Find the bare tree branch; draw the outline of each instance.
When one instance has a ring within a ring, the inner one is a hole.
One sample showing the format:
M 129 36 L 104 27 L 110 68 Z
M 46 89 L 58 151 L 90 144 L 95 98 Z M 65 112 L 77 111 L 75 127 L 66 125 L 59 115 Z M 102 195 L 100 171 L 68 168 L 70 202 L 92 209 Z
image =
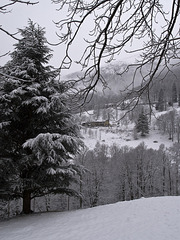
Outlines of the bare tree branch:
M 13 5 L 17 3 L 20 3 L 30 5 L 34 5 L 40 2 L 36 1 L 37 2 L 27 1 L 15 0 L 11 0 L 6 3 L 7 4 L 0 5 L 0 13 L 7 13 L 11 11 L 8 9 L 8 8 Z
M 10 33 L 6 30 L 1 27 L 0 26 L 0 31 L 4 32 L 5 33 L 11 37 L 16 40 L 20 40 L 16 37 L 14 36 L 17 35 L 17 33 L 12 34 Z
M 116 56 L 125 51 L 130 54 L 135 53 L 139 54 L 138 60 L 132 65 L 137 67 L 130 86 L 133 88 L 135 79 L 137 72 L 141 74 L 142 80 L 141 87 L 137 92 L 138 96 L 141 96 L 143 92 L 148 91 L 152 83 L 159 73 L 160 68 L 169 70 L 169 64 L 174 64 L 174 60 L 179 62 L 179 51 L 180 47 L 179 28 L 178 24 L 179 20 L 180 0 L 171 0 L 169 4 L 171 8 L 169 12 L 166 12 L 163 0 L 154 0 L 150 1 L 142 0 L 91 0 L 87 1 L 75 0 L 52 0 L 59 7 L 58 12 L 63 9 L 67 10 L 67 18 L 63 19 L 55 23 L 60 30 L 59 37 L 59 44 L 66 44 L 66 50 L 65 55 L 60 67 L 62 69 L 71 67 L 73 60 L 71 56 L 71 48 L 82 28 L 90 19 L 92 28 L 88 32 L 88 36 L 84 40 L 86 44 L 81 57 L 75 62 L 81 65 L 84 74 L 77 80 L 84 83 L 84 88 L 79 91 L 84 94 L 86 100 L 89 93 L 94 90 L 100 81 L 105 87 L 107 82 L 102 73 L 102 67 L 103 61 L 110 62 L 114 60 Z M 147 65 L 149 65 L 148 72 L 144 73 Z M 138 43 L 136 47 L 137 42 L 143 43 L 141 47 Z
M 31 1 L 27 0 L 29 1 L 15 0 L 7 0 L 7 3 L 0 5 L 0 13 L 5 14 L 9 13 L 13 10 L 9 9 L 9 8 L 14 5 L 18 3 L 21 4 L 34 5 L 40 3 L 37 1 Z M 18 33 L 11 33 L 2 27 L 2 25 L 0 25 L 0 31 L 1 31 L 13 38 L 13 39 L 18 40 L 19 40 L 15 35 Z

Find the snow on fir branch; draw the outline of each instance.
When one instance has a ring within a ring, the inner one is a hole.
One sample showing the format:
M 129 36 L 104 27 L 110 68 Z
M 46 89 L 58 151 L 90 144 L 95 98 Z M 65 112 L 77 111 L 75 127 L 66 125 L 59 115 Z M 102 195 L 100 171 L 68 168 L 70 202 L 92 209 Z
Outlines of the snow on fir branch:
M 38 103 L 47 102 L 48 102 L 48 99 L 44 96 L 36 96 L 32 97 L 32 98 L 22 102 L 27 105 L 31 104 L 34 105 L 38 105 Z
M 15 90 L 11 91 L 11 95 L 12 97 L 16 97 L 18 95 L 24 95 L 27 91 L 23 89 L 21 88 L 23 87 L 18 87 L 20 88 L 14 89 Z
M 61 150 L 64 152 L 66 152 L 66 150 L 64 146 L 63 142 L 69 145 L 71 146 L 69 147 L 73 147 L 74 144 L 76 144 L 77 139 L 73 139 L 75 138 L 70 136 L 64 135 L 62 135 L 58 133 L 42 133 L 37 136 L 37 137 L 27 140 L 23 145 L 24 148 L 26 148 L 28 147 L 35 150 L 35 149 L 37 150 L 41 148 L 45 148 L 47 151 L 47 147 L 49 149 L 58 148 L 56 149 Z
M 9 125 L 10 123 L 10 121 L 5 121 L 7 122 L 0 122 L 0 129 L 2 129 L 4 127 Z

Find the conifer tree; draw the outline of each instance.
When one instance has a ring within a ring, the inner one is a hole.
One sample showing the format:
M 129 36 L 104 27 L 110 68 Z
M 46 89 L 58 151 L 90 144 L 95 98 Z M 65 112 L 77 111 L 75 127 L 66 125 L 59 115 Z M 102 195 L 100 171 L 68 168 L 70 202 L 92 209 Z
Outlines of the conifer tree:
M 161 88 L 159 92 L 158 103 L 157 101 L 156 109 L 160 111 L 164 111 L 164 101 L 165 103 L 164 96 L 164 92 L 162 88 Z
M 175 82 L 174 81 L 172 88 L 172 103 L 176 103 L 177 101 L 177 90 Z
M 51 51 L 46 45 L 45 31 L 38 25 L 29 20 L 27 27 L 19 30 L 22 37 L 16 45 L 15 43 L 15 49 L 11 55 L 11 59 L 3 68 L 3 72 L 4 76 L 1 80 L 0 99 L 0 107 L 1 111 L 0 122 L 0 145 L 1 155 L 0 166 L 4 166 L 6 162 L 10 162 L 6 175 L 4 170 L 1 179 L 1 187 L 5 181 L 7 188 L 1 189 L 3 193 L 1 197 L 9 196 L 14 197 L 23 197 L 23 209 L 24 213 L 31 213 L 31 198 L 40 196 L 51 193 L 63 193 L 72 194 L 75 192 L 70 189 L 70 184 L 74 179 L 80 168 L 72 161 L 73 156 L 78 152 L 83 144 L 79 136 L 79 130 L 77 126 L 74 122 L 67 105 L 67 92 L 68 88 L 67 84 L 56 81 L 57 73 L 51 66 L 47 65 L 51 56 Z
M 149 133 L 149 125 L 147 115 L 144 114 L 144 111 L 142 111 L 139 115 L 139 116 L 136 126 L 137 132 L 141 132 L 141 136 L 144 136 Z

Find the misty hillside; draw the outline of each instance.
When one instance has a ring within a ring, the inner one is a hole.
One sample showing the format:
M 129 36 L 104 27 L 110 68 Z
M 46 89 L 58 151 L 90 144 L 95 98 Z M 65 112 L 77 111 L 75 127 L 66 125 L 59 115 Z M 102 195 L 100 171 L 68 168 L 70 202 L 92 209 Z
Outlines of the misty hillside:
M 101 72 L 106 83 L 107 87 L 102 86 L 102 83 L 98 83 L 98 84 L 96 87 L 96 91 L 102 91 L 107 94 L 112 93 L 116 93 L 116 94 L 123 90 L 128 86 L 130 85 L 133 80 L 133 78 L 135 71 L 136 67 L 134 67 L 132 66 L 127 69 L 128 64 L 121 62 L 114 64 L 108 64 L 104 67 L 102 67 Z M 82 76 L 83 73 L 81 72 L 75 72 L 66 76 L 66 79 L 77 79 L 77 76 Z M 138 87 L 141 82 L 142 78 L 138 72 L 137 71 L 136 77 L 134 80 L 134 85 L 133 87 Z M 130 90 L 132 87 L 132 86 L 130 86 Z
M 136 92 L 141 87 L 142 81 L 142 76 L 137 70 L 135 79 L 133 79 L 136 68 L 132 66 L 127 69 L 127 64 L 122 62 L 118 62 L 120 63 L 105 65 L 107 66 L 102 68 L 102 73 L 107 85 L 106 85 L 105 89 L 100 81 L 96 87 L 96 91 L 90 92 L 84 104 L 84 103 L 79 102 L 79 106 L 83 103 L 82 107 L 75 110 L 75 112 L 82 111 L 86 111 L 96 109 L 97 107 L 103 108 L 109 104 L 121 104 L 125 100 L 131 99 L 135 97 L 137 101 L 139 101 Z M 180 71 L 178 67 L 173 67 L 175 68 L 170 68 L 168 72 L 165 70 L 159 74 L 158 72 L 153 81 L 149 86 L 149 94 L 146 90 L 141 96 L 140 100 L 147 104 L 150 100 L 152 104 L 158 101 L 158 99 L 160 90 L 163 89 L 165 98 L 167 102 L 171 102 L 171 95 L 172 85 L 175 83 L 177 90 L 177 94 L 180 94 Z M 66 76 L 66 80 L 73 80 L 77 79 L 77 75 L 82 77 L 82 72 L 75 72 Z M 149 67 L 147 66 L 144 68 L 146 69 Z M 132 86 L 132 81 L 134 81 Z
M 134 79 L 134 75 L 136 70 L 136 66 L 132 66 L 128 67 L 128 64 L 124 62 L 119 62 L 112 64 L 108 64 L 104 67 L 101 69 L 105 82 L 106 80 L 107 88 L 103 88 L 102 83 L 98 83 L 98 87 L 97 85 L 96 91 L 101 92 L 103 89 L 103 94 L 108 94 L 106 95 L 115 94 L 121 94 L 119 93 L 129 86 L 127 90 L 131 90 L 133 88 L 131 87 L 136 88 L 142 84 L 142 74 L 146 74 L 147 70 L 150 67 L 147 65 L 143 68 L 143 72 L 140 73 L 139 71 L 136 72 L 136 76 Z M 170 68 L 168 72 L 165 70 L 159 74 L 159 71 L 156 75 L 154 80 L 154 84 L 161 82 L 161 84 L 165 84 L 168 82 L 179 81 L 180 77 L 180 69 L 177 67 L 173 67 L 175 68 Z M 66 76 L 66 79 L 77 79 L 77 76 L 82 76 L 82 72 L 75 72 Z M 131 85 L 131 84 L 133 80 L 133 85 Z

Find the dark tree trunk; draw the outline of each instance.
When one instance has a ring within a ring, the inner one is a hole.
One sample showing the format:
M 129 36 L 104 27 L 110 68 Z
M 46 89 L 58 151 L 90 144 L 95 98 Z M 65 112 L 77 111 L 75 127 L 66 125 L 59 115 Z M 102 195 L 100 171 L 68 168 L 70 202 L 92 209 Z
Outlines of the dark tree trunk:
M 165 192 L 165 177 L 166 169 L 164 164 L 163 166 L 163 195 L 165 196 L 166 195 Z
M 169 195 L 172 195 L 172 181 L 170 167 L 168 171 L 169 173 Z
M 23 213 L 26 214 L 30 214 L 31 212 L 31 191 L 29 190 L 24 190 L 23 195 Z
M 122 185 L 122 201 L 125 201 L 126 199 L 126 195 L 125 182 L 125 177 L 126 177 L 124 172 L 123 176 Z
M 83 206 L 82 193 L 83 192 L 82 185 L 82 174 L 80 174 L 80 195 L 81 193 L 80 200 L 80 207 L 82 210 Z

